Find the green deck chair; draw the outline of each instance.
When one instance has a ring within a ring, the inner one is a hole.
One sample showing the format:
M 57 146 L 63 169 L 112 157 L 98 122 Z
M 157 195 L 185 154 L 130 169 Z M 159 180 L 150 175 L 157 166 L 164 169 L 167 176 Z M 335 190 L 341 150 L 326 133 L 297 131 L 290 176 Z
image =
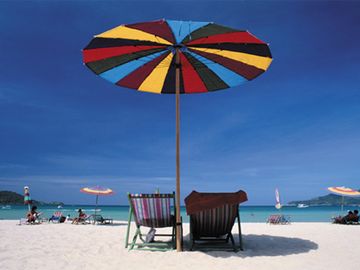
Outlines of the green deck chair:
M 175 206 L 175 193 L 167 194 L 128 194 L 128 197 L 130 206 L 129 213 L 128 226 L 126 236 L 125 248 L 134 249 L 159 250 L 163 251 L 176 248 L 175 237 L 176 237 L 175 230 L 176 230 L 175 213 L 174 204 Z M 150 228 L 150 231 L 154 231 L 153 229 L 159 228 L 172 227 L 172 234 L 154 234 L 149 237 L 149 232 L 148 235 L 142 233 L 141 230 L 142 227 Z M 129 241 L 131 221 L 133 217 L 137 228 L 131 242 Z M 171 241 L 146 241 L 147 238 L 153 238 L 155 237 L 171 237 Z M 145 239 L 144 236 L 148 236 Z

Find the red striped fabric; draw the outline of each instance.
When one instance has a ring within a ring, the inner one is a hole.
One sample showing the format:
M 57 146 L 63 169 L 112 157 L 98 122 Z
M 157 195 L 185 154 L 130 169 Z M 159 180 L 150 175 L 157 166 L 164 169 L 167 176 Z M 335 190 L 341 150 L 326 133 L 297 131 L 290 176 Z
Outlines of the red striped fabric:
M 187 46 L 189 46 L 197 44 L 203 44 L 224 43 L 248 43 L 265 44 L 265 43 L 248 32 L 232 32 L 230 33 L 229 33 L 214 35 L 190 41 L 190 42 L 186 43 Z
M 190 49 L 190 51 L 191 51 L 200 55 L 204 57 L 212 60 L 216 62 L 244 77 L 248 80 L 254 79 L 256 77 L 264 72 L 264 70 L 258 68 L 247 64 L 218 55 L 213 54 L 205 52 L 198 51 L 194 51 Z
M 182 63 L 181 67 L 183 79 L 184 89 L 185 93 L 206 92 L 208 91 L 204 83 L 201 79 L 197 72 L 187 59 L 183 53 L 180 53 L 180 62 Z
M 171 43 L 175 43 L 175 40 L 171 30 L 165 20 L 157 20 L 157 21 L 132 24 L 127 24 L 126 27 L 141 30 L 145 32 L 150 33 L 165 39 Z
M 154 49 L 158 48 L 162 48 L 165 46 L 121 46 L 119 47 L 115 47 L 101 48 L 84 50 L 83 53 L 83 62 L 86 63 L 97 61 L 104 59 L 122 55 L 127 54 Z
M 171 214 L 171 210 L 170 205 L 173 194 L 145 194 L 135 195 L 131 194 L 130 197 L 131 204 L 133 208 L 134 212 L 135 221 L 138 226 L 142 226 L 154 228 L 168 227 L 173 226 L 173 218 Z

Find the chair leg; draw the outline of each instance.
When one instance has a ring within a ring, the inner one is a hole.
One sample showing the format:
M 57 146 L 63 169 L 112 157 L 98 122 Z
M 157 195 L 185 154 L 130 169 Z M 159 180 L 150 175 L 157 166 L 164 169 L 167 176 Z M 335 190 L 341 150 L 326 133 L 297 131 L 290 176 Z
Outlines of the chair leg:
M 190 251 L 193 251 L 195 244 L 195 240 L 193 235 L 191 232 L 190 237 L 190 243 L 191 241 Z
M 136 230 L 135 234 L 133 238 L 133 241 L 132 242 L 129 250 L 132 250 L 134 247 L 136 243 L 137 237 L 142 234 L 141 233 L 139 226 Z
M 231 233 L 227 235 L 226 240 L 225 238 L 226 243 L 228 243 Z
M 236 252 L 237 250 L 233 236 L 230 232 L 228 235 L 229 239 L 230 238 L 234 251 Z
M 174 249 L 176 249 L 176 243 L 175 239 L 176 233 L 176 226 L 175 224 L 172 228 L 172 235 L 171 239 L 172 243 Z
M 184 250 L 183 239 L 183 227 L 182 216 L 181 219 L 181 242 L 182 252 Z
M 139 229 L 139 237 L 142 242 L 146 242 L 144 238 L 143 239 L 142 234 L 140 230 L 140 226 Z
M 132 209 L 130 205 L 128 220 L 128 224 L 125 243 L 125 248 L 127 248 L 129 243 L 128 241 L 129 241 L 130 225 L 131 225 Z
M 191 217 L 190 218 L 189 224 L 190 236 L 190 243 L 191 241 L 190 251 L 192 251 L 194 247 L 195 244 L 193 232 L 193 227 Z
M 239 238 L 239 242 L 240 250 L 243 251 L 243 247 L 242 234 L 241 229 L 240 216 L 238 211 L 237 221 L 238 219 L 238 226 Z

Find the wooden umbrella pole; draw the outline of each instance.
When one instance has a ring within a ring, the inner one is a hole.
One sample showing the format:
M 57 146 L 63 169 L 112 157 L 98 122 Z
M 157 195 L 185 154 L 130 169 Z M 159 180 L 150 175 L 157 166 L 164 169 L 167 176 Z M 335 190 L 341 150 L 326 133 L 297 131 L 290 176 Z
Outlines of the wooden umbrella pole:
M 96 200 L 95 213 L 93 223 L 94 225 L 96 221 L 97 210 L 98 202 L 98 193 L 96 196 Z
M 177 252 L 182 251 L 181 241 L 182 235 L 181 227 L 180 204 L 180 65 L 179 52 L 179 48 L 176 48 L 176 55 L 175 53 L 176 61 L 176 246 Z

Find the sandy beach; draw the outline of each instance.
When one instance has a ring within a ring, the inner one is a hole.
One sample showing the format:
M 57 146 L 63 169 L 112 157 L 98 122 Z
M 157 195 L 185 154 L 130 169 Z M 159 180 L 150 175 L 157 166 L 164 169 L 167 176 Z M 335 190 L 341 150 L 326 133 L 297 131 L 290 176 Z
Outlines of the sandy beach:
M 262 223 L 243 223 L 242 227 L 245 250 L 237 253 L 220 251 L 187 251 L 180 253 L 174 251 L 160 252 L 138 251 L 128 251 L 124 246 L 124 240 L 126 232 L 126 222 L 118 221 L 111 225 L 81 225 L 61 224 L 17 225 L 18 221 L 12 220 L 2 220 L 0 224 L 0 269 L 10 270 L 15 269 L 145 269 L 212 269 L 341 269 L 352 268 L 360 263 L 360 242 L 356 240 L 360 231 L 360 226 L 352 226 L 336 225 L 328 223 L 294 223 L 290 225 L 270 225 Z M 184 224 L 185 247 L 188 239 L 188 224 Z M 238 233 L 234 228 L 235 237 Z

